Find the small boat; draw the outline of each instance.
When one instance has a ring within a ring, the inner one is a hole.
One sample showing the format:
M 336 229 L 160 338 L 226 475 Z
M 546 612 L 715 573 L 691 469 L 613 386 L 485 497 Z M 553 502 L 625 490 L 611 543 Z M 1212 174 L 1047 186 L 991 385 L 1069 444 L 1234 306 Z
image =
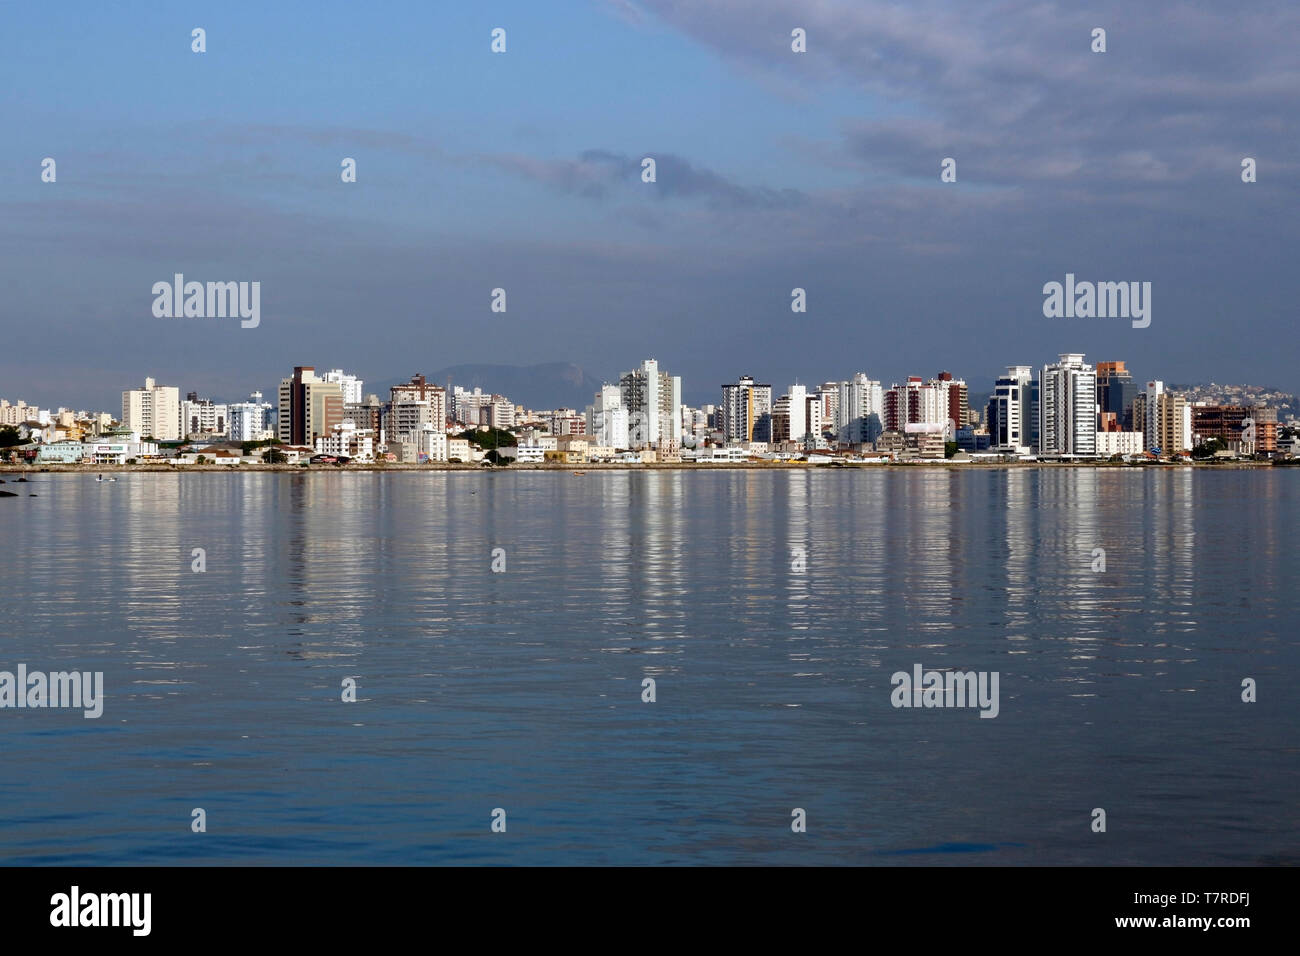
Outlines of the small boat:
M 584 476 L 586 473 L 582 471 L 576 471 L 572 473 L 572 474 L 576 476 Z

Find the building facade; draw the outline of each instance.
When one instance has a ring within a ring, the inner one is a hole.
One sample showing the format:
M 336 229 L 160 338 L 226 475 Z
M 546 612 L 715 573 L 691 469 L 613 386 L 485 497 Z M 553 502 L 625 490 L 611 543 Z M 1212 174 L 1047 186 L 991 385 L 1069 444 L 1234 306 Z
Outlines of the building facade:
M 318 438 L 331 436 L 335 426 L 343 421 L 343 403 L 342 390 L 339 384 L 326 382 L 315 375 L 314 366 L 295 367 L 292 376 L 281 381 L 279 389 L 278 438 L 283 444 L 312 447 Z
M 153 378 L 146 378 L 144 388 L 125 390 L 122 394 L 122 425 L 144 438 L 152 438 L 159 441 L 174 441 L 182 438 L 179 390 L 173 386 L 158 386 Z
M 1039 377 L 1039 454 L 1045 457 L 1095 457 L 1098 416 L 1096 404 L 1096 377 L 1094 368 L 1084 362 L 1083 353 L 1061 353 L 1057 362 L 1044 366 Z

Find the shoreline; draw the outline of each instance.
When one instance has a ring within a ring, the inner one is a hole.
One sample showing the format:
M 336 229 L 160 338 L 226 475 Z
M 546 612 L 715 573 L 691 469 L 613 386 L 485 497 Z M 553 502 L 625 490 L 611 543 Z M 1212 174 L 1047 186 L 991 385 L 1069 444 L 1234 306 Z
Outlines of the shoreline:
M 253 464 L 231 465 L 208 463 L 201 465 L 176 465 L 164 463 L 125 465 L 106 464 L 97 465 L 57 463 L 9 465 L 0 464 L 0 477 L 48 473 L 96 475 L 103 473 L 296 473 L 347 473 L 374 472 L 393 473 L 448 472 L 497 473 L 508 472 L 569 472 L 685 470 L 695 471 L 736 470 L 751 471 L 917 469 L 1090 469 L 1257 469 L 1290 466 L 1272 461 L 1179 462 L 993 462 L 926 460 L 882 463 L 722 462 L 703 464 L 687 462 L 563 464 L 557 463 L 527 463 L 504 466 L 440 462 L 419 464 L 385 463 L 292 465 L 282 464 Z

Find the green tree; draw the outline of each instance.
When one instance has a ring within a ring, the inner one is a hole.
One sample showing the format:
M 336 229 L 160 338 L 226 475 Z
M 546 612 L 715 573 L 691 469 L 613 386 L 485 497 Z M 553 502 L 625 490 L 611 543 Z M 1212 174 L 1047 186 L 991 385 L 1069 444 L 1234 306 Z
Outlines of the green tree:
M 455 437 L 464 438 L 481 449 L 488 451 L 503 447 L 517 446 L 517 437 L 507 430 L 490 427 L 476 431 L 467 431 Z
M 959 449 L 957 442 L 949 441 L 945 443 L 945 458 L 949 459 L 953 458 Z
M 21 441 L 18 430 L 15 426 L 7 425 L 0 427 L 0 447 L 12 447 L 21 443 Z
M 1192 455 L 1193 459 L 1208 459 L 1214 457 L 1215 452 L 1228 449 L 1226 444 L 1222 439 L 1214 438 L 1209 441 L 1195 446 L 1192 450 Z

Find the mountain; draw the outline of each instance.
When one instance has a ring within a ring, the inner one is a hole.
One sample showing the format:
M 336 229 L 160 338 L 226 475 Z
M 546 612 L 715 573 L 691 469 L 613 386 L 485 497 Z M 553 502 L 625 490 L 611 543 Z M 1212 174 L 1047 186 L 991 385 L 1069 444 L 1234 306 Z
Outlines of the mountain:
M 466 364 L 447 367 L 426 375 L 427 382 L 445 387 L 447 383 L 471 390 L 477 386 L 486 392 L 502 394 L 513 402 L 535 409 L 574 408 L 581 411 L 592 402 L 594 394 L 603 384 L 603 380 L 591 376 L 575 364 L 558 362 L 527 366 L 484 364 Z M 375 382 L 366 381 L 363 389 L 366 394 L 374 393 L 386 400 L 390 386 L 409 382 L 411 375 Z

